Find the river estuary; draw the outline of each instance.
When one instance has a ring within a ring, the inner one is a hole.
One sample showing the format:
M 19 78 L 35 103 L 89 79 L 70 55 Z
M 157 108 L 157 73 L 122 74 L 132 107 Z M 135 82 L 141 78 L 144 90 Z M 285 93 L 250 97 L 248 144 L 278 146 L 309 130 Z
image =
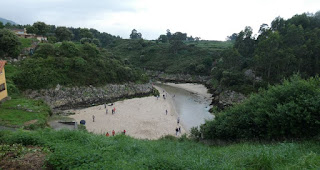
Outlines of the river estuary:
M 173 104 L 182 124 L 188 132 L 192 127 L 199 126 L 204 123 L 206 119 L 212 119 L 215 117 L 209 112 L 211 100 L 208 93 L 204 94 L 196 92 L 196 88 L 192 86 L 197 86 L 197 89 L 202 88 L 201 90 L 207 91 L 206 87 L 198 84 L 182 84 L 179 86 L 181 84 L 165 84 L 159 83 L 155 85 L 160 87 L 166 91 L 168 95 L 172 100 Z M 183 88 L 184 85 L 189 85 L 189 88 Z

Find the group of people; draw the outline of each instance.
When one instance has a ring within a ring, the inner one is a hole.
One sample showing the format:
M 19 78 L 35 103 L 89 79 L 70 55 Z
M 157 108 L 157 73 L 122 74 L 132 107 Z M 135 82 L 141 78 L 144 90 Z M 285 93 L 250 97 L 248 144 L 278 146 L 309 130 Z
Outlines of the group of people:
M 105 102 L 104 107 L 106 110 L 106 114 L 108 114 L 108 110 L 107 105 Z M 116 110 L 115 106 L 112 110 L 112 115 L 115 114 Z M 111 103 L 110 106 L 113 106 L 115 104 Z
M 112 136 L 115 136 L 115 131 L 113 129 L 112 134 Z M 125 135 L 126 131 L 125 129 L 122 133 Z M 106 134 L 107 138 L 109 135 L 108 131 Z
M 106 110 L 106 114 L 108 114 L 108 109 L 106 104 L 105 102 L 104 107 Z M 116 113 L 116 109 L 115 106 L 112 110 L 112 115 Z M 95 117 L 96 116 L 92 115 L 93 122 L 95 122 Z M 114 105 L 112 102 L 111 106 Z

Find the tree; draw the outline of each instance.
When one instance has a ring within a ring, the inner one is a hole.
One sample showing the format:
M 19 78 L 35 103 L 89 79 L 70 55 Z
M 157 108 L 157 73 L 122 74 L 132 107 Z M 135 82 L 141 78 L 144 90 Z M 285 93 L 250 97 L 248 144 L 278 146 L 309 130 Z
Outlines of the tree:
M 142 39 L 142 34 L 136 31 L 138 30 L 134 29 L 133 29 L 130 35 L 130 39 Z
M 255 41 L 253 37 L 252 36 L 252 28 L 248 26 L 246 26 L 244 30 L 239 33 L 236 39 L 234 46 L 242 56 L 247 57 L 247 58 L 252 56 L 254 51 L 254 47 Z
M 237 33 L 233 33 L 231 36 L 227 36 L 227 40 L 230 41 L 235 41 L 238 35 Z
M 0 29 L 3 29 L 4 27 L 3 23 L 1 21 L 0 23 Z
M 11 31 L 7 29 L 0 29 L 0 56 L 2 56 L 17 57 L 20 53 L 21 43 L 18 37 Z
M 63 41 L 67 41 L 71 40 L 72 36 L 72 33 L 68 28 L 64 27 L 57 27 L 56 31 L 55 29 L 55 34 L 58 40 L 58 41 L 62 42 Z
M 53 44 L 49 43 L 40 43 L 37 47 L 34 55 L 32 56 L 35 58 L 48 58 L 50 56 L 55 56 L 55 52 L 56 52 Z
M 33 27 L 33 33 L 36 33 L 34 34 L 39 35 L 46 36 L 46 34 L 47 34 L 49 30 L 49 26 L 44 23 L 45 22 L 41 22 L 37 21 L 39 22 L 34 23 L 32 27 Z
M 159 36 L 158 40 L 162 42 L 162 43 L 166 43 L 168 41 L 168 37 L 165 35 L 163 34 Z
M 86 28 L 82 29 L 80 27 L 80 37 L 83 38 L 93 38 L 93 35 L 91 31 L 90 33 L 90 30 Z
M 166 33 L 168 40 L 170 40 L 172 35 L 169 29 L 166 30 L 167 33 Z
M 80 53 L 80 51 L 74 43 L 69 41 L 64 41 L 59 48 L 60 54 L 65 57 L 71 58 L 73 57 L 77 57 Z
M 170 40 L 176 40 L 185 41 L 187 38 L 187 34 L 185 33 L 177 32 L 173 34 Z

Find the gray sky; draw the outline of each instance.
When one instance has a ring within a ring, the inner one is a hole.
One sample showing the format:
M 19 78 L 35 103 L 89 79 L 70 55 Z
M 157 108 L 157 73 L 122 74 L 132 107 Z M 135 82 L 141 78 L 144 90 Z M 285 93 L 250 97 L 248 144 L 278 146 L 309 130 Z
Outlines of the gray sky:
M 286 19 L 291 17 L 296 14 L 301 14 L 304 12 L 316 13 L 320 8 L 320 0 L 117 0 L 32 0 L 0 0 L 0 17 L 11 20 L 20 24 L 32 24 L 37 21 L 42 21 L 48 24 L 59 26 L 95 28 L 101 32 L 106 32 L 114 35 L 118 35 L 124 38 L 128 38 L 132 29 L 136 29 L 141 32 L 144 39 L 156 39 L 168 29 L 173 33 L 178 31 L 186 33 L 194 37 L 197 36 L 209 40 L 225 40 L 225 38 L 233 33 L 238 33 L 247 26 L 251 26 L 256 34 L 261 24 L 265 23 L 270 25 L 271 21 L 278 16 L 282 17 Z

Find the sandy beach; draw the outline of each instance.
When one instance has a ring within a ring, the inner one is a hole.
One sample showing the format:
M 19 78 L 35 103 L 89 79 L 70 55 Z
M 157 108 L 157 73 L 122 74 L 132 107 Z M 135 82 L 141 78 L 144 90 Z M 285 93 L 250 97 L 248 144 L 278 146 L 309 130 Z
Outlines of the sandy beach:
M 165 100 L 162 96 L 167 93 L 162 90 L 160 87 L 154 86 L 159 90 L 160 94 L 159 99 L 153 96 L 146 97 L 140 98 L 136 98 L 115 102 L 113 106 L 107 106 L 108 111 L 107 115 L 104 105 L 95 106 L 87 108 L 81 109 L 71 110 L 67 110 L 64 112 L 73 112 L 76 114 L 68 116 L 74 119 L 79 123 L 81 119 L 86 121 L 86 127 L 88 131 L 98 134 L 106 134 L 108 131 L 111 137 L 112 129 L 118 134 L 126 130 L 126 134 L 135 138 L 144 139 L 157 139 L 163 136 L 168 135 L 176 135 L 175 129 L 180 126 L 181 128 L 181 134 L 186 133 L 182 125 L 177 124 L 177 114 L 174 107 L 171 97 L 166 98 Z M 111 111 L 114 107 L 116 109 L 116 113 L 112 115 Z M 93 123 L 93 114 L 95 116 L 95 120 Z M 166 116 L 166 110 L 168 110 L 168 114 Z
M 207 98 L 211 98 L 212 96 L 212 94 L 208 93 L 208 92 L 207 88 L 203 85 L 202 84 L 186 83 L 181 84 L 169 83 L 164 83 L 171 86 L 176 87 L 183 89 L 184 89 L 191 92 L 204 97 Z

